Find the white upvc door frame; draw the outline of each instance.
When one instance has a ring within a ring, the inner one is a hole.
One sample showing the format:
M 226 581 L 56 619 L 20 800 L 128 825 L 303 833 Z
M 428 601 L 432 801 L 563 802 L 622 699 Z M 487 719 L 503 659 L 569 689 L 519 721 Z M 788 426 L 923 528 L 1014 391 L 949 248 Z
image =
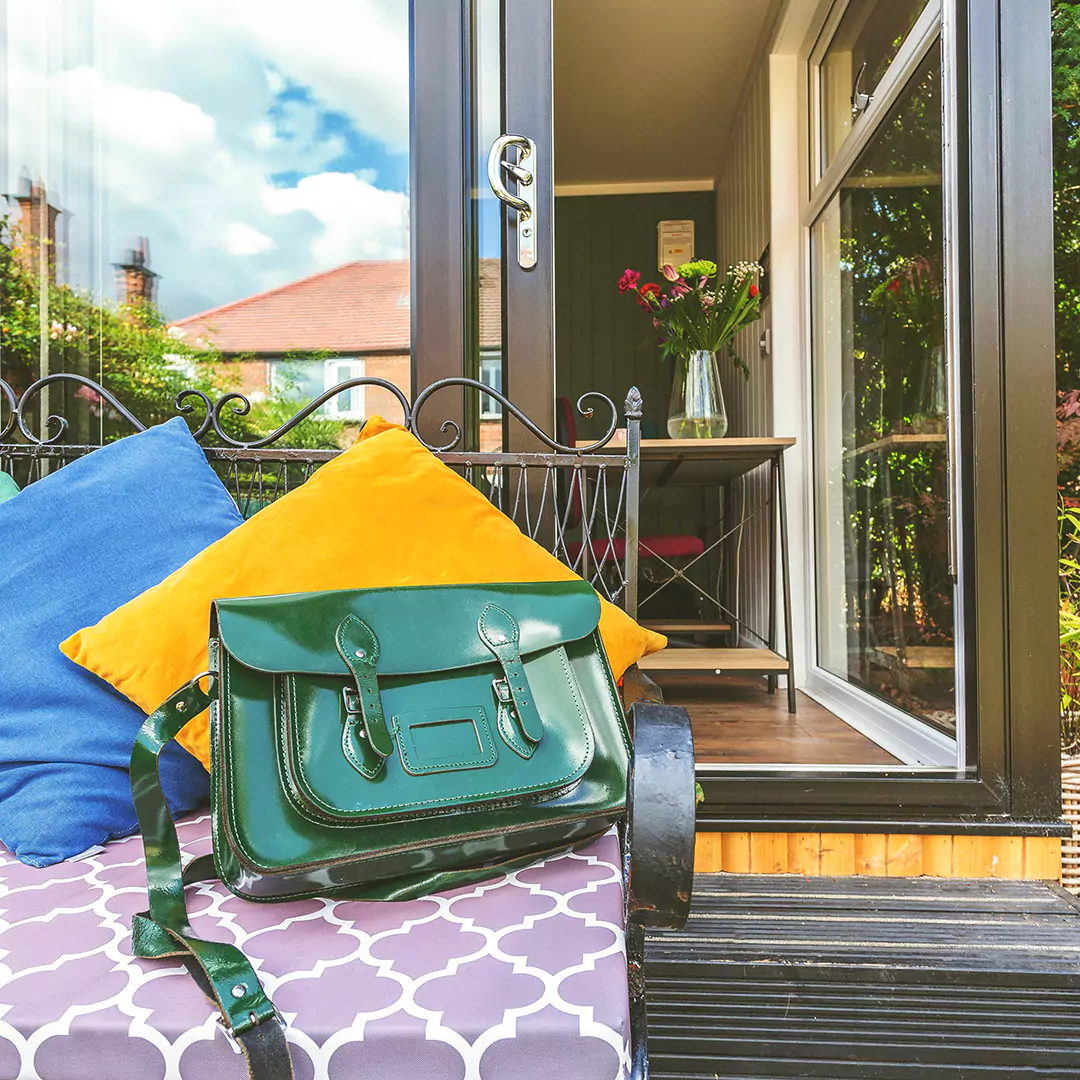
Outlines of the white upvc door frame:
M 820 141 L 813 110 L 818 99 L 816 66 L 828 41 L 824 30 L 835 27 L 847 0 L 789 0 L 777 24 L 769 54 L 771 213 L 771 285 L 774 315 L 772 331 L 774 386 L 790 387 L 790 392 L 772 396 L 772 430 L 796 434 L 797 444 L 787 455 L 789 528 L 793 555 L 791 567 L 793 636 L 802 659 L 797 668 L 800 689 L 910 767 L 935 768 L 954 776 L 963 769 L 963 663 L 957 663 L 957 740 L 822 669 L 817 662 L 814 469 L 811 358 L 811 226 L 838 189 L 840 180 L 878 129 L 920 62 L 941 35 L 946 89 L 949 85 L 950 60 L 946 46 L 953 3 L 949 0 L 930 0 L 876 90 L 873 101 L 825 171 L 820 168 Z M 950 168 L 949 140 L 955 114 L 945 102 L 946 177 Z M 947 223 L 955 213 L 955 187 L 946 193 L 945 216 Z M 956 656 L 963 657 L 963 636 L 956 636 Z M 957 365 L 949 364 L 950 384 Z

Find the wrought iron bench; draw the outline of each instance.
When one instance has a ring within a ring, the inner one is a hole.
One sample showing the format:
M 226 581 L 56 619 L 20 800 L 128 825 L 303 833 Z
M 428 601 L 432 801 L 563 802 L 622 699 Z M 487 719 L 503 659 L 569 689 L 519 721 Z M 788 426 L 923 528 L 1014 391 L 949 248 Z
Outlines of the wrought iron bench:
M 681 928 L 690 904 L 694 839 L 693 748 L 686 710 L 664 705 L 657 688 L 634 667 L 621 684 L 636 747 L 627 824 L 581 849 L 478 886 L 401 904 L 325 900 L 263 906 L 241 901 L 215 882 L 196 885 L 189 905 L 196 929 L 243 946 L 288 1021 L 296 1076 L 410 1078 L 572 1076 L 577 1080 L 648 1076 L 643 953 L 645 927 Z M 145 901 L 141 841 L 135 836 L 45 871 L 22 865 L 0 848 L 0 1075 L 222 1078 L 247 1075 L 242 1061 L 176 960 L 144 961 L 130 957 L 128 922 Z M 379 386 L 399 401 L 406 427 L 417 434 L 423 406 L 440 390 L 487 394 L 534 436 L 543 449 L 527 453 L 466 451 L 453 421 L 440 426 L 448 443 L 430 448 L 610 600 L 636 613 L 639 393 L 632 389 L 625 403 L 627 450 L 607 451 L 620 417 L 604 395 L 587 395 L 577 405 L 588 416 L 587 398 L 611 411 L 606 435 L 587 447 L 563 446 L 551 439 L 501 395 L 471 379 L 434 383 L 410 403 L 397 387 L 378 379 L 359 377 L 334 387 L 266 437 L 245 444 L 228 433 L 228 416 L 247 412 L 248 401 L 235 392 L 213 401 L 201 391 L 187 390 L 176 399 L 176 410 L 190 416 L 209 459 L 245 515 L 288 492 L 339 451 L 285 448 L 286 437 L 334 395 L 355 386 Z M 95 447 L 69 443 L 70 423 L 42 402 L 43 392 L 55 402 L 74 390 L 135 431 L 145 426 L 102 387 L 78 375 L 56 374 L 35 382 L 20 397 L 0 379 L 0 466 L 23 486 Z M 181 844 L 191 857 L 209 851 L 208 817 L 193 816 L 180 826 Z

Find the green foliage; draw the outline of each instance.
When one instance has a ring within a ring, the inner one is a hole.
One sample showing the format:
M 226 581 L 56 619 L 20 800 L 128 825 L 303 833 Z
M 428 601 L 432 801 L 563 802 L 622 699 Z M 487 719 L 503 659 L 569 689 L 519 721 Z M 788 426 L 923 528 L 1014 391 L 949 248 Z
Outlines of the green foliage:
M 1075 0 L 1052 0 L 1052 61 L 1055 251 L 1055 286 L 1058 389 L 1062 391 L 1080 389 L 1080 3 Z
M 160 312 L 150 303 L 108 305 L 66 285 L 48 283 L 35 272 L 34 257 L 40 253 L 29 250 L 1 217 L 0 232 L 6 234 L 0 245 L 0 374 L 19 394 L 44 373 L 68 372 L 83 375 L 100 384 L 144 424 L 152 425 L 176 416 L 176 395 L 190 387 L 215 397 L 238 388 L 237 362 L 224 359 L 218 351 L 188 342 L 170 332 Z M 71 424 L 69 438 L 82 443 L 128 435 L 131 428 L 90 390 L 64 384 L 50 388 L 49 411 L 65 416 Z M 223 420 L 232 436 L 246 441 L 266 436 L 298 412 L 307 403 L 288 387 L 254 403 L 243 417 L 226 411 Z M 314 415 L 291 432 L 283 445 L 306 448 L 338 448 L 344 435 L 342 422 Z M 203 418 L 196 399 L 192 415 L 195 425 Z M 324 360 L 322 354 L 305 359 Z
M 1058 392 L 1057 425 L 1059 506 L 1059 558 L 1060 712 L 1062 749 L 1068 753 L 1080 749 L 1080 514 L 1075 507 L 1080 503 L 1080 3 L 1075 0 L 1052 0 L 1052 105 L 1054 174 L 1055 274 L 1057 382 Z
M 344 424 L 340 421 L 315 414 L 306 419 L 290 431 L 283 439 L 282 445 L 294 448 L 311 449 L 339 449 L 342 444 Z M 307 400 L 299 396 L 275 394 L 253 403 L 246 423 L 251 429 L 267 435 L 289 420 L 308 404 Z
M 1080 512 L 1061 503 L 1059 507 L 1059 579 L 1060 697 L 1061 737 L 1063 750 L 1074 753 L 1080 746 Z
M 175 414 L 172 401 L 188 385 L 211 393 L 225 381 L 214 377 L 214 364 L 221 357 L 194 348 L 170 335 L 158 312 L 149 304 L 106 307 L 68 286 L 44 283 L 30 268 L 17 236 L 0 246 L 0 346 L 5 378 L 19 393 L 44 372 L 74 372 L 98 381 L 146 424 L 158 423 Z M 95 420 L 110 428 L 110 418 L 89 395 L 84 394 L 63 411 L 88 433 Z M 75 395 L 74 389 L 53 392 Z

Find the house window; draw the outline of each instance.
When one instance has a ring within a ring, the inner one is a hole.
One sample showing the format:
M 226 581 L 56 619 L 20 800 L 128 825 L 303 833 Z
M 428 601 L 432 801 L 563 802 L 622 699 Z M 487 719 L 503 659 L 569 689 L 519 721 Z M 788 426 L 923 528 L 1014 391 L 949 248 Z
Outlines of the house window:
M 363 419 L 365 415 L 364 410 L 364 386 L 355 386 L 344 390 L 326 403 L 325 410 L 329 416 L 342 419 Z M 364 377 L 365 365 L 362 359 L 326 361 L 325 366 L 326 389 L 330 389 L 348 381 Z
M 485 385 L 497 392 L 502 393 L 503 387 L 503 369 L 501 352 L 489 352 L 481 353 L 480 379 Z M 502 418 L 502 406 L 499 401 L 484 394 L 482 398 L 481 409 L 481 419 L 488 420 Z
M 365 362 L 361 359 L 289 359 L 269 361 L 269 388 L 282 396 L 295 400 L 298 406 L 309 403 L 326 392 L 347 381 L 363 377 L 365 373 Z M 320 411 L 323 415 L 342 420 L 365 419 L 364 386 L 347 388 L 326 401 Z
M 950 405 L 942 108 L 942 54 L 938 33 L 917 48 L 902 36 L 919 4 L 851 4 L 837 28 L 843 46 L 826 50 L 821 66 L 822 85 L 829 91 L 829 64 L 842 52 L 879 79 L 883 64 L 902 52 L 902 70 L 890 69 L 890 93 L 844 133 L 830 125 L 840 114 L 823 103 L 820 117 L 824 148 L 838 167 L 826 172 L 810 201 L 817 668 L 821 685 L 841 683 L 887 722 L 909 730 L 912 763 L 957 765 L 959 702 L 957 653 L 958 595 L 951 512 Z M 856 35 L 846 20 L 856 10 L 865 16 Z

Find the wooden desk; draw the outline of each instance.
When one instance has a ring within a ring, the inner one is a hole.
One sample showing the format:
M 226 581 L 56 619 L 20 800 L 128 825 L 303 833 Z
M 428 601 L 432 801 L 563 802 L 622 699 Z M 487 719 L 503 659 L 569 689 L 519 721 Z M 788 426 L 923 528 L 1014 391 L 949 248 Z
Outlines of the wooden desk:
M 763 466 L 771 470 L 768 501 L 770 547 L 769 560 L 769 625 L 765 648 L 715 648 L 668 649 L 639 661 L 644 672 L 678 671 L 752 672 L 766 675 L 771 693 L 775 688 L 777 673 L 787 674 L 788 711 L 796 712 L 792 640 L 788 530 L 782 453 L 797 441 L 788 437 L 708 439 L 645 439 L 640 442 L 640 472 L 642 493 L 650 488 L 721 487 Z M 785 656 L 777 651 L 777 564 L 779 560 L 785 635 Z M 739 523 L 706 548 L 706 555 L 752 515 L 745 506 Z M 702 634 L 709 634 L 718 623 L 702 623 Z M 676 576 L 682 576 L 682 569 L 667 564 Z M 779 535 L 780 557 L 777 561 L 777 531 Z
M 673 487 L 722 486 L 761 466 L 777 460 L 784 450 L 796 444 L 794 438 L 726 438 L 718 439 L 642 439 L 640 445 L 641 475 L 642 487 Z

